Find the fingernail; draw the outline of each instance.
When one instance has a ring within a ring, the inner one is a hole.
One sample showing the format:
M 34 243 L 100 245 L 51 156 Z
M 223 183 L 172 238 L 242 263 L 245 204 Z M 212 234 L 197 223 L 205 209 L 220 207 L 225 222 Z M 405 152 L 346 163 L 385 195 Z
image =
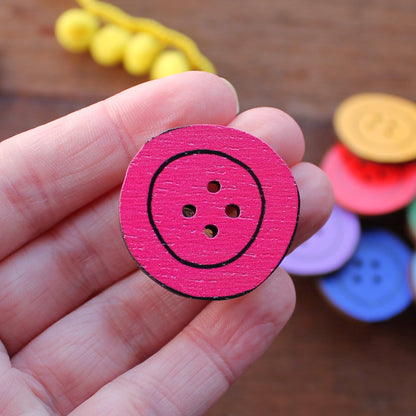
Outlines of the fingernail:
M 221 77 L 221 78 L 229 87 L 233 93 L 235 97 L 236 107 L 236 114 L 238 114 L 240 110 L 239 103 L 239 101 L 237 92 L 235 88 L 231 83 L 231 82 L 226 79 Z

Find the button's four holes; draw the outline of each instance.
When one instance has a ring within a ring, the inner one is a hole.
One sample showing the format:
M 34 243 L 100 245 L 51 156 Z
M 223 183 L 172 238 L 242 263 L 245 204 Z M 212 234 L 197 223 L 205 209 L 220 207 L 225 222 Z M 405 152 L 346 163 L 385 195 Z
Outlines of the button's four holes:
M 380 267 L 380 261 L 377 259 L 373 259 L 370 261 L 370 265 L 372 269 L 379 269 Z M 379 274 L 375 274 L 372 278 L 373 282 L 376 284 L 381 284 L 383 280 L 382 276 Z M 361 268 L 363 265 L 362 260 L 359 258 L 354 258 L 353 261 L 353 265 L 357 268 Z M 360 283 L 363 281 L 363 277 L 358 273 L 354 274 L 352 278 L 355 283 Z
M 240 209 L 238 205 L 230 204 L 226 206 L 225 212 L 228 217 L 232 218 L 236 218 L 240 216 Z M 204 227 L 204 231 L 205 235 L 209 238 L 214 238 L 218 233 L 218 227 L 214 225 L 210 224 Z M 188 204 L 182 208 L 182 212 L 183 216 L 188 218 L 193 217 L 196 213 L 196 206 Z M 221 188 L 221 184 L 217 181 L 212 181 L 208 183 L 207 188 L 210 193 L 217 193 Z

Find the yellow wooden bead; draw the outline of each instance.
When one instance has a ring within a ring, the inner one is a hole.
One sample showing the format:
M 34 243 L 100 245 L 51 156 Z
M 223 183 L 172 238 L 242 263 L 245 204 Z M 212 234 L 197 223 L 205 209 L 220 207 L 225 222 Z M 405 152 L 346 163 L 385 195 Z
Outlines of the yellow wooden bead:
M 127 44 L 124 56 L 124 66 L 127 72 L 133 75 L 143 75 L 149 72 L 150 68 L 156 57 L 164 47 L 163 43 L 149 33 L 138 33 L 131 38 Z
M 90 52 L 94 60 L 101 65 L 106 66 L 113 66 L 119 64 L 123 59 L 126 46 L 132 34 L 120 26 L 110 24 L 97 31 L 92 40 L 90 47 Z
M 186 57 L 182 52 L 175 50 L 168 50 L 159 54 L 151 68 L 150 75 L 150 79 L 156 79 L 179 73 L 189 71 L 191 68 L 189 62 Z
M 93 36 L 99 27 L 99 20 L 92 14 L 82 9 L 73 8 L 66 11 L 57 19 L 55 27 L 55 34 L 58 41 L 64 48 L 72 52 L 78 53 L 87 51 Z

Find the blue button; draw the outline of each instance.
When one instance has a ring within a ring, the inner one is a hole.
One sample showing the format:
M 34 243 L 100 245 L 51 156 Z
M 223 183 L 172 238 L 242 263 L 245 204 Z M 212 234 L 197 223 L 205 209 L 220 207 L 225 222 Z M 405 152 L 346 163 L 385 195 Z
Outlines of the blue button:
M 337 308 L 347 315 L 360 321 L 373 322 L 388 320 L 405 310 L 412 301 L 412 294 L 409 282 L 409 271 L 412 252 L 409 247 L 396 236 L 387 230 L 379 229 L 363 231 L 357 250 L 350 261 L 339 271 L 318 280 L 318 285 L 323 295 Z

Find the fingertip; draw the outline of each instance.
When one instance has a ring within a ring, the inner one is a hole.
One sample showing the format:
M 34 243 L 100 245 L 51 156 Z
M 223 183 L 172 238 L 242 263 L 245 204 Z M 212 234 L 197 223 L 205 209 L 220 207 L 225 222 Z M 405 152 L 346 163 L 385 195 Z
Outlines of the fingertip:
M 300 207 L 299 222 L 293 243 L 292 250 L 309 238 L 324 225 L 332 212 L 334 201 L 334 196 L 331 183 L 327 176 L 319 167 L 307 162 L 302 162 L 292 168 L 292 173 L 296 181 L 298 187 L 300 198 Z
M 159 79 L 149 81 L 149 83 L 163 83 L 167 82 L 172 83 L 181 83 L 185 86 L 197 86 L 206 85 L 208 86 L 207 91 L 209 89 L 216 88 L 222 85 L 227 91 L 227 95 L 229 95 L 233 101 L 238 101 L 238 96 L 236 90 L 232 83 L 227 79 L 218 75 L 209 72 L 199 71 L 188 71 L 172 75 Z
M 148 82 L 164 87 L 168 84 L 172 88 L 189 91 L 190 93 L 203 90 L 206 94 L 207 99 L 212 93 L 216 94 L 213 98 L 217 106 L 224 106 L 231 111 L 228 114 L 227 122 L 234 118 L 239 111 L 239 101 L 237 91 L 231 82 L 225 78 L 219 76 L 208 72 L 198 71 L 187 71 L 151 81 Z
M 305 142 L 301 129 L 295 120 L 289 115 L 283 111 L 272 107 L 261 107 L 248 110 L 240 114 L 228 126 L 246 131 L 264 141 L 276 151 L 285 161 L 290 166 L 299 162 L 303 157 L 305 150 Z
M 268 293 L 272 292 L 270 296 L 278 301 L 276 306 L 277 310 L 273 313 L 277 318 L 281 328 L 287 323 L 293 314 L 296 304 L 296 290 L 293 281 L 287 272 L 281 268 L 277 268 L 265 283 L 265 289 Z
M 227 86 L 231 91 L 234 97 L 236 104 L 236 110 L 235 114 L 237 115 L 240 111 L 239 99 L 237 91 L 232 83 L 225 78 L 221 78 L 221 79 Z

